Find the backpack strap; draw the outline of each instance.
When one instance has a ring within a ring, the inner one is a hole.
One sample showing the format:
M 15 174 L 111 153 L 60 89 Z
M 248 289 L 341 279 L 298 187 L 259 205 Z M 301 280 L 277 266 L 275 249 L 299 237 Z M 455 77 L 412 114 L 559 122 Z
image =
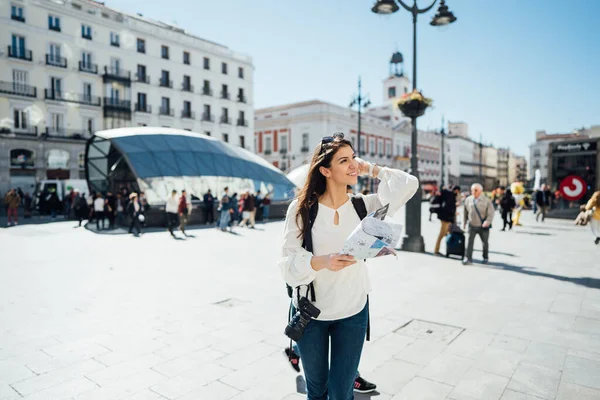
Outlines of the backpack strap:
M 362 220 L 363 220 L 368 214 L 366 207 L 366 205 L 362 196 L 357 195 L 350 198 L 354 207 L 361 221 Z

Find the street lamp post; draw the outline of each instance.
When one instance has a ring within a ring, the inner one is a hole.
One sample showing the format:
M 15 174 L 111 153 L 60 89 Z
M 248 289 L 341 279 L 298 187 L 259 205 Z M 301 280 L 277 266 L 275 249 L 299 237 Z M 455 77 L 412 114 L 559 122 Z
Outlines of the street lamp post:
M 361 151 L 361 120 L 362 108 L 368 107 L 371 103 L 367 96 L 363 98 L 362 91 L 361 79 L 359 75 L 358 84 L 358 93 L 352 100 L 349 106 L 350 108 L 357 104 L 358 112 L 358 121 L 357 142 L 358 140 L 357 147 L 357 156 L 361 157 L 362 152 Z M 361 185 L 362 190 L 362 182 Z
M 402 249 L 406 251 L 417 252 L 424 252 L 424 242 L 421 232 L 421 207 L 422 193 L 420 188 L 415 195 L 408 203 L 406 207 L 406 235 L 403 241 Z M 412 14 L 413 18 L 413 92 L 417 87 L 417 16 L 430 10 L 438 1 L 434 0 L 432 4 L 423 9 L 418 8 L 415 0 L 413 0 L 413 6 L 411 7 L 406 4 L 401 0 L 396 0 L 400 5 Z M 418 165 L 418 156 L 416 116 L 411 116 L 412 129 L 411 138 L 411 172 L 415 177 L 419 178 Z M 430 24 L 434 26 L 444 26 L 456 21 L 456 17 L 448 9 L 445 3 L 445 0 L 441 0 L 440 6 L 437 13 L 433 18 Z M 376 4 L 372 8 L 372 12 L 379 14 L 390 14 L 400 10 L 395 0 L 377 0 Z
M 445 139 L 444 121 L 442 118 L 442 127 L 440 132 L 441 136 L 441 172 L 440 187 L 440 191 L 443 189 L 444 185 L 444 177 L 445 155 L 445 143 L 444 145 Z

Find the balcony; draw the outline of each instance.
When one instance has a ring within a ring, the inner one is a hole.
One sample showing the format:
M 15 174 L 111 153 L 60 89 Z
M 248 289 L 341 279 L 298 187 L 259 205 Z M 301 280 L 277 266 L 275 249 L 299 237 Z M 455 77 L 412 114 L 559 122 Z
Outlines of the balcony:
M 280 154 L 282 155 L 286 155 L 287 153 L 287 148 L 281 148 L 279 151 Z
M 58 67 L 63 68 L 67 68 L 67 59 L 63 57 L 57 56 L 50 54 L 46 54 L 46 65 Z
M 22 48 L 13 48 L 12 46 L 8 46 L 8 55 L 9 57 L 26 61 L 32 61 L 32 52 L 33 51 Z
M 46 127 L 45 131 L 40 135 L 42 139 L 69 139 L 74 140 L 83 141 L 87 140 L 83 131 L 81 130 L 70 130 L 63 128 L 50 127 Z
M 301 152 L 304 153 L 310 152 L 309 151 L 309 147 L 307 146 L 302 146 L 301 148 Z
M 143 104 L 137 103 L 135 105 L 134 111 L 136 112 L 147 113 L 151 114 L 152 113 L 151 108 L 151 106 L 147 104 Z
M 131 72 L 120 68 L 110 67 L 104 66 L 103 82 L 106 83 L 112 81 L 118 81 L 129 86 L 131 82 Z
M 15 15 L 11 15 L 11 20 L 12 20 L 20 22 L 25 23 L 25 18 L 23 16 Z
M 202 91 L 202 95 L 211 96 L 213 96 L 213 90 L 208 87 L 204 86 Z
M 100 97 L 84 94 L 74 94 L 68 93 L 66 94 L 60 91 L 55 90 L 51 89 L 45 89 L 45 93 L 44 98 L 47 100 L 61 101 L 80 104 L 84 105 L 95 106 L 100 107 L 101 103 Z
M 104 97 L 104 107 L 107 108 L 123 111 L 131 111 L 131 102 L 128 100 L 122 100 L 110 97 Z
M 92 40 L 92 36 L 90 32 L 90 34 L 85 33 L 80 36 L 84 39 L 88 40 Z
M 8 134 L 8 135 L 12 134 L 16 136 L 29 137 L 37 137 L 38 135 L 38 127 L 36 126 L 28 126 L 30 127 L 22 128 L 12 128 L 0 127 L 0 134 Z
M 36 98 L 37 96 L 37 88 L 32 86 L 15 82 L 10 82 L 0 81 L 0 93 Z
M 61 28 L 60 25 L 49 25 L 48 28 L 50 30 L 58 32 L 61 32 Z
M 195 119 L 195 114 L 193 111 L 189 110 L 182 110 L 181 113 L 181 118 L 191 119 Z
M 221 99 L 225 99 L 229 100 L 230 98 L 230 94 L 229 92 L 221 91 L 220 96 L 221 94 Z
M 160 87 L 173 88 L 173 84 L 172 80 L 162 79 L 163 78 L 159 79 L 159 85 Z
M 370 154 L 371 157 L 374 157 L 375 155 L 374 151 L 373 153 L 372 151 Z
M 172 108 L 164 107 L 160 107 L 159 111 L 159 115 L 164 116 L 168 116 L 173 117 L 174 115 L 174 109 Z
M 194 91 L 194 86 L 188 83 L 186 85 L 185 81 L 182 85 L 181 90 L 187 92 L 193 93 Z
M 214 115 L 206 113 L 203 113 L 202 117 L 202 121 L 210 122 L 214 122 Z
M 244 119 L 238 119 L 237 122 L 237 126 L 249 127 L 248 126 L 248 121 Z
M 83 61 L 79 61 L 79 71 L 93 74 L 97 74 L 98 72 L 98 66 L 97 64 L 85 63 Z
M 272 152 L 272 150 L 268 149 L 267 148 L 264 152 L 265 155 L 270 155 Z
M 151 80 L 149 75 L 145 74 L 140 74 L 136 73 L 135 76 L 135 81 L 139 83 L 151 84 L 150 83 Z
M 219 123 L 220 122 L 222 124 L 231 124 L 231 118 L 230 118 L 226 116 L 222 116 L 221 115 Z
M 247 103 L 247 97 L 244 95 L 239 95 L 238 93 L 237 100 L 238 102 L 243 103 Z

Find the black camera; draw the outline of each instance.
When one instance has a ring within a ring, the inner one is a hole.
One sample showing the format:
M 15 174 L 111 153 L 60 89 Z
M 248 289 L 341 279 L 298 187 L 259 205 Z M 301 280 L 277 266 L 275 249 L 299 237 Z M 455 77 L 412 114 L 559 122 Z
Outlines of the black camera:
M 285 329 L 285 335 L 291 339 L 297 342 L 302 336 L 306 327 L 311 320 L 311 319 L 316 318 L 320 315 L 321 311 L 309 301 L 306 297 L 301 297 L 298 302 L 298 307 L 296 312 L 291 319 Z

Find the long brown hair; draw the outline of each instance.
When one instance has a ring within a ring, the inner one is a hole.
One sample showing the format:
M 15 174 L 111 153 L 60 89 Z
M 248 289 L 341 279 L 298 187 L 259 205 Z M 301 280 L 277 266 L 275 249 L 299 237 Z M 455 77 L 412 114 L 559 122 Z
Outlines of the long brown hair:
M 352 142 L 343 137 L 336 136 L 332 141 L 324 144 L 322 142 L 315 147 L 309 169 L 306 181 L 303 187 L 297 196 L 298 204 L 296 215 L 296 225 L 301 228 L 301 232 L 298 237 L 302 238 L 306 237 L 309 225 L 309 219 L 310 209 L 313 204 L 318 201 L 319 197 L 325 193 L 326 187 L 326 179 L 321 173 L 319 169 L 322 166 L 330 169 L 333 157 L 340 148 L 347 146 L 353 149 Z M 297 223 L 301 218 L 302 224 Z
M 596 208 L 600 208 L 600 190 L 595 192 L 594 192 L 591 198 L 592 203 Z

